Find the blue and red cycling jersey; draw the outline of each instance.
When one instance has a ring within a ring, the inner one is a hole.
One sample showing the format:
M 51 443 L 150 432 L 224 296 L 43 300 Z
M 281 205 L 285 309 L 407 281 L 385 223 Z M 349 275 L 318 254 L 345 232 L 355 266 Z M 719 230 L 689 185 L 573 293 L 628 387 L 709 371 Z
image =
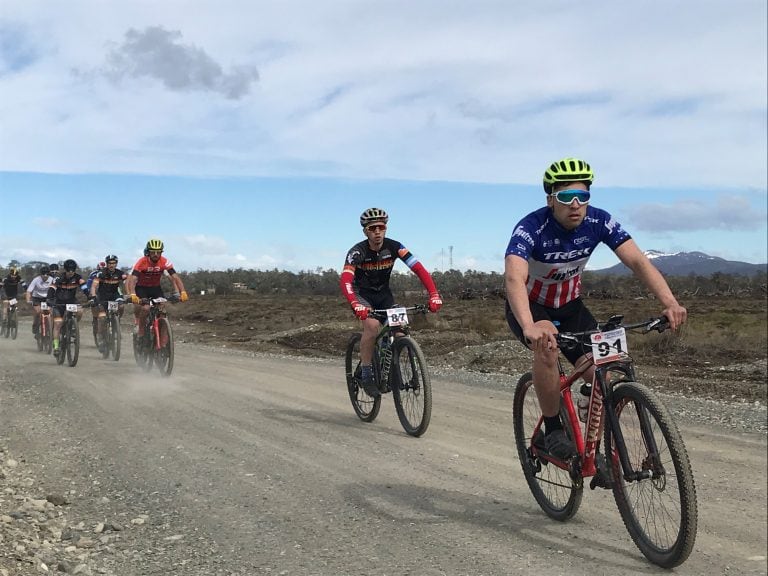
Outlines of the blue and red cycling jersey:
M 581 275 L 593 251 L 602 242 L 614 251 L 631 237 L 608 212 L 588 205 L 585 220 L 575 230 L 567 230 L 556 221 L 549 206 L 542 208 L 528 215 L 517 224 L 509 242 L 505 255 L 515 255 L 527 260 L 529 268 L 527 287 L 529 300 L 550 308 L 560 308 L 580 296 Z

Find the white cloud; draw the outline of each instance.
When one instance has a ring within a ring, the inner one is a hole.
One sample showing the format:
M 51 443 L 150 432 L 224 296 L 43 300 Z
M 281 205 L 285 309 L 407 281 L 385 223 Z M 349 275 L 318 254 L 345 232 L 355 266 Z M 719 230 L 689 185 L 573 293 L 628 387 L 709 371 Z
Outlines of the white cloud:
M 304 175 L 507 182 L 537 182 L 543 163 L 564 155 L 583 155 L 599 168 L 600 184 L 642 186 L 766 186 L 766 6 L 764 0 L 739 2 L 739 9 L 715 0 L 605 4 L 597 1 L 520 4 L 498 0 L 463 3 L 442 1 L 327 3 L 294 0 L 256 3 L 200 1 L 189 10 L 146 0 L 120 4 L 75 0 L 58 12 L 40 0 L 9 0 L 4 3 L 4 29 L 24 39 L 22 51 L 1 47 L 0 89 L 5 104 L 0 113 L 0 170 L 83 172 L 99 171 L 202 175 Z
M 755 209 L 747 197 L 735 195 L 720 196 L 713 202 L 705 198 L 678 201 L 670 204 L 652 203 L 639 203 L 627 209 L 629 220 L 633 228 L 644 231 L 665 232 L 677 232 L 719 230 L 740 231 L 766 229 L 766 210 Z

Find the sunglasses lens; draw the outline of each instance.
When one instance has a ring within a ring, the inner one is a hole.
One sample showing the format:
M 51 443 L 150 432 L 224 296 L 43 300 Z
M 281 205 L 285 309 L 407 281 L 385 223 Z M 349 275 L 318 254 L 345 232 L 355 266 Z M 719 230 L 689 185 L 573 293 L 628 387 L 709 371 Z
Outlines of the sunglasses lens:
M 372 225 L 367 228 L 368 231 L 375 232 L 386 230 L 386 226 L 380 225 Z
M 564 190 L 556 192 L 555 196 L 556 200 L 563 204 L 570 205 L 575 198 L 578 204 L 582 205 L 588 203 L 590 199 L 590 192 L 578 190 Z

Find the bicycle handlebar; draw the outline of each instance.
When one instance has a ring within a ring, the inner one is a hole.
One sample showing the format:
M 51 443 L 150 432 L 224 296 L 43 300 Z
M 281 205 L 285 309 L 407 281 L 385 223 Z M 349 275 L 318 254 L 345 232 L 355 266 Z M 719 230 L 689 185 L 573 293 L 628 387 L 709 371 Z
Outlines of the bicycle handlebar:
M 374 309 L 369 312 L 369 316 L 381 320 L 386 320 L 388 309 Z M 413 306 L 407 307 L 398 307 L 404 309 L 407 311 L 412 311 L 425 314 L 428 312 L 428 306 L 424 304 L 418 304 Z
M 168 302 L 172 303 L 176 303 L 181 301 L 180 296 L 172 295 L 168 297 L 159 297 L 141 298 L 138 305 L 156 305 Z M 127 304 L 133 304 L 133 302 L 129 299 L 123 301 Z
M 633 323 L 622 323 L 623 316 L 614 316 L 597 329 L 580 332 L 561 332 L 556 335 L 556 339 L 559 347 L 563 348 L 570 349 L 581 343 L 587 343 L 591 342 L 591 336 L 606 330 L 612 330 L 620 328 L 627 330 L 642 329 L 641 333 L 646 334 L 652 331 L 663 332 L 669 328 L 669 320 L 664 316 L 655 317 L 644 321 Z

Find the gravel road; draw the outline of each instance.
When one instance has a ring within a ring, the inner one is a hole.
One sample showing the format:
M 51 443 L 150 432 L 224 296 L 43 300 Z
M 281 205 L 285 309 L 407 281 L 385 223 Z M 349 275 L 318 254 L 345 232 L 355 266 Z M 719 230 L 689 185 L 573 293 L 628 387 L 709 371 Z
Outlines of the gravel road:
M 627 534 L 609 491 L 587 491 L 579 515 L 564 525 L 545 518 L 530 495 L 513 447 L 511 413 L 512 389 L 508 378 L 440 370 L 435 372 L 433 422 L 425 436 L 417 440 L 404 434 L 388 397 L 376 422 L 365 424 L 356 419 L 345 393 L 342 362 L 229 352 L 201 346 L 179 344 L 175 373 L 168 379 L 139 371 L 129 350 L 119 362 L 101 360 L 88 340 L 76 368 L 56 367 L 52 357 L 37 353 L 25 326 L 16 342 L 0 338 L 0 572 L 3 576 L 51 573 L 133 575 L 481 575 L 536 574 L 540 576 L 595 574 L 622 576 L 665 572 L 646 562 Z M 692 461 L 698 492 L 699 524 L 695 552 L 675 574 L 766 574 L 766 413 L 764 404 L 716 403 L 669 396 L 664 399 L 676 415 Z

